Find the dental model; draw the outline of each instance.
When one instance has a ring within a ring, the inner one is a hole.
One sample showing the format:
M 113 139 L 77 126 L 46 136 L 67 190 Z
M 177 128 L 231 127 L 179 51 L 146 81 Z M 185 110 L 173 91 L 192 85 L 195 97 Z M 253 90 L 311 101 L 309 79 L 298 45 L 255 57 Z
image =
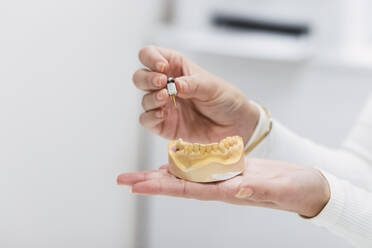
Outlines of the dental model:
M 204 144 L 184 142 L 182 139 L 170 141 L 168 146 L 169 168 L 169 172 L 179 178 L 196 182 L 210 182 L 226 180 L 242 173 L 245 167 L 244 160 L 244 146 L 242 138 L 239 136 L 225 138 L 218 143 L 214 143 L 205 145 Z

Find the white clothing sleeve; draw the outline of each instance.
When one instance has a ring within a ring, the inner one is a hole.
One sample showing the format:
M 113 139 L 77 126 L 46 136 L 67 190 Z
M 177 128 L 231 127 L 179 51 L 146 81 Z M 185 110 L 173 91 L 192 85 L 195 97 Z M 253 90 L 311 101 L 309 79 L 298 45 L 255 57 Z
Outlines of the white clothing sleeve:
M 369 192 L 359 187 L 355 186 L 349 182 L 338 178 L 328 173 L 323 171 L 323 173 L 327 179 L 331 190 L 331 196 L 329 201 L 325 207 L 316 217 L 308 219 L 309 221 L 326 228 L 337 235 L 345 238 L 358 247 L 372 247 L 372 193 Z
M 251 156 L 259 157 L 269 159 L 287 161 L 319 168 L 323 173 L 329 182 L 331 194 L 330 200 L 326 206 L 319 215 L 309 220 L 314 223 L 326 227 L 331 231 L 345 238 L 359 247 L 372 247 L 372 137 L 372 96 L 350 134 L 340 149 L 331 149 L 313 142 L 305 138 L 298 136 L 274 120 L 272 131 L 268 137 L 251 153 Z

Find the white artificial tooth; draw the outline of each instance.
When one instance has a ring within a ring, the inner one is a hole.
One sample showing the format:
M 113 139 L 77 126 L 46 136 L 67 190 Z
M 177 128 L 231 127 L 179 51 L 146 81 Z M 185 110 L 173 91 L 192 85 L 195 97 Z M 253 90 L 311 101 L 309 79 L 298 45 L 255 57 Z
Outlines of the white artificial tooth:
M 180 150 L 180 147 L 181 143 L 178 139 L 176 142 L 176 149 L 179 150 Z

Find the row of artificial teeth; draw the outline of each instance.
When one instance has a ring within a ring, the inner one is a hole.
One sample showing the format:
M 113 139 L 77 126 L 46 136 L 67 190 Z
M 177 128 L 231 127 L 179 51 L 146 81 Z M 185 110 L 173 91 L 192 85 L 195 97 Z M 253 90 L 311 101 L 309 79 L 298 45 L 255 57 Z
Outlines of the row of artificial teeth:
M 201 153 L 201 154 L 219 151 L 220 152 L 225 152 L 234 148 L 235 148 L 236 144 L 238 144 L 238 136 L 233 136 L 235 137 L 228 137 L 218 143 L 207 144 L 207 145 L 196 143 L 193 144 L 184 142 L 180 139 L 176 141 L 176 147 L 177 151 L 183 151 L 188 154 L 194 153 L 198 154 Z

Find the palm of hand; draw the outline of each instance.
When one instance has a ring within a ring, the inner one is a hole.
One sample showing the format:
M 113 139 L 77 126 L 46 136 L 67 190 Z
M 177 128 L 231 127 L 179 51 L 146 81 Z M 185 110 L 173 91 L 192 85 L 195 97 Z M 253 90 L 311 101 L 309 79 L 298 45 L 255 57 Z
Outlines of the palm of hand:
M 168 173 L 167 169 L 168 165 L 163 166 L 159 169 L 154 171 L 136 172 L 123 174 L 118 177 L 119 184 L 132 186 L 132 193 L 156 195 L 164 195 L 210 201 L 221 201 L 233 204 L 244 205 L 258 206 L 291 211 L 310 217 L 314 216 L 322 209 L 329 199 L 329 188 L 325 186 L 326 182 L 320 172 L 310 167 L 306 167 L 288 163 L 255 159 L 248 159 L 246 162 L 246 168 L 243 174 L 224 181 L 212 183 L 197 183 L 181 180 Z

